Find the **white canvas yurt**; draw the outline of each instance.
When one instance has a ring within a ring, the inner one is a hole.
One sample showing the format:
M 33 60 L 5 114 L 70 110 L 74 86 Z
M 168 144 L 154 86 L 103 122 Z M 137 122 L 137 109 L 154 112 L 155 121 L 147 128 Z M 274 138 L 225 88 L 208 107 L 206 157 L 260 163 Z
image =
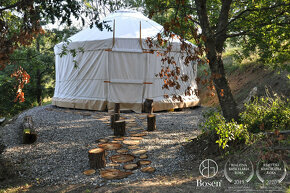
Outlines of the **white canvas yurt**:
M 61 107 L 96 110 L 113 109 L 114 103 L 121 103 L 121 110 L 132 110 L 136 112 L 141 112 L 143 104 L 146 98 L 154 99 L 153 110 L 157 111 L 196 106 L 199 102 L 199 98 L 194 94 L 190 96 L 184 96 L 185 89 L 190 85 L 193 91 L 197 86 L 195 81 L 196 75 L 196 65 L 185 66 L 180 57 L 179 42 L 175 41 L 175 46 L 171 54 L 181 69 L 181 73 L 185 73 L 190 77 L 186 83 L 180 82 L 181 86 L 180 90 L 170 89 L 162 89 L 163 82 L 160 78 L 155 76 L 161 69 L 161 55 L 149 53 L 149 48 L 146 42 L 147 37 L 153 37 L 162 31 L 163 27 L 157 23 L 138 12 L 131 10 L 120 10 L 112 13 L 104 19 L 111 29 L 104 28 L 102 31 L 96 27 L 90 28 L 83 30 L 69 38 L 69 43 L 61 43 L 56 45 L 54 49 L 56 58 L 56 76 L 54 96 L 52 100 L 53 105 Z M 171 98 L 172 94 L 182 95 L 183 102 L 176 101 Z M 64 49 L 69 50 L 76 50 L 77 54 L 74 55 L 69 52 L 65 55 L 61 54 Z M 165 94 L 169 95 L 169 99 L 164 97 Z

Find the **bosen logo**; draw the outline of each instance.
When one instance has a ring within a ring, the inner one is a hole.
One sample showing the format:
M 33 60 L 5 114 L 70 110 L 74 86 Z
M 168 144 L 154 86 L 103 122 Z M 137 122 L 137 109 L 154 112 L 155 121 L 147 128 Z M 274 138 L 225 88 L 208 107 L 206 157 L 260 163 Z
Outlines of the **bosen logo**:
M 199 169 L 200 172 L 203 177 L 207 178 L 211 178 L 215 176 L 217 174 L 218 170 L 218 166 L 216 162 L 214 160 L 210 159 L 207 159 L 205 160 L 200 164 Z

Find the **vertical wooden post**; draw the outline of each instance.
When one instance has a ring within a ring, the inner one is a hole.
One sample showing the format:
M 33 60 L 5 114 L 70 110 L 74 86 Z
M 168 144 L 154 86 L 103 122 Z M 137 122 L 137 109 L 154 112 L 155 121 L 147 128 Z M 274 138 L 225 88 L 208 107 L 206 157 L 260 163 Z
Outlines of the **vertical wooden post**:
M 121 114 L 120 113 L 120 103 L 115 103 L 114 112 L 115 113 Z
M 32 118 L 31 116 L 25 116 L 22 124 L 23 132 L 23 143 L 26 144 L 30 144 L 34 143 L 37 139 L 37 135 L 35 131 L 34 132 L 34 127 L 33 123 Z
M 104 168 L 106 164 L 105 155 L 105 150 L 102 148 L 97 148 L 89 150 L 88 154 L 89 160 L 89 162 L 90 168 L 97 169 Z
M 152 114 L 153 112 L 153 99 L 145 99 L 144 106 L 144 112 L 147 113 Z
M 152 131 L 156 130 L 156 116 L 152 114 L 148 114 L 150 115 L 147 115 L 147 129 L 148 131 Z
M 114 124 L 114 135 L 117 136 L 125 136 L 126 132 L 126 125 L 125 121 L 115 121 Z

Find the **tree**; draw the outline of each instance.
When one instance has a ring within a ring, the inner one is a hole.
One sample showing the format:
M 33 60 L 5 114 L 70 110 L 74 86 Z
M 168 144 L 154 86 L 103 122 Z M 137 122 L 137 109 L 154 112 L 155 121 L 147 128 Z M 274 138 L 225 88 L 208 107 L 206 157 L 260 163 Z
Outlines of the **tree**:
M 168 1 L 158 0 L 146 0 L 145 3 L 149 13 L 149 16 L 162 15 L 170 13 L 172 19 L 163 23 L 165 31 L 177 31 L 181 38 L 194 39 L 199 49 L 205 52 L 211 72 L 211 80 L 213 81 L 216 92 L 218 96 L 220 105 L 224 116 L 228 121 L 232 119 L 239 120 L 239 113 L 237 107 L 227 80 L 222 58 L 226 40 L 232 38 L 237 42 L 246 39 L 253 41 L 259 41 L 259 43 L 253 45 L 255 49 L 261 45 L 268 45 L 268 49 L 272 43 L 276 44 L 273 48 L 277 48 L 277 42 L 266 42 L 262 40 L 264 36 L 256 38 L 256 31 L 260 34 L 266 34 L 273 39 L 277 33 L 271 33 L 271 29 L 276 32 L 278 30 L 283 32 L 279 37 L 279 43 L 283 43 L 283 48 L 278 47 L 284 51 L 289 51 L 289 13 L 290 3 L 286 0 L 279 0 L 271 1 L 267 0 L 247 1 L 219 0 L 197 0 L 193 1 L 185 0 Z M 275 53 L 275 50 L 268 50 L 269 53 Z M 198 35 L 199 28 L 202 32 Z M 268 54 L 268 58 L 273 56 Z M 195 56 L 190 59 L 196 59 Z
M 45 33 L 41 25 L 51 23 L 58 21 L 63 24 L 71 25 L 73 17 L 82 20 L 83 26 L 85 23 L 85 18 L 91 16 L 89 22 L 91 27 L 95 23 L 98 27 L 103 27 L 99 21 L 99 16 L 105 11 L 114 9 L 114 8 L 122 5 L 121 1 L 107 0 L 93 1 L 95 0 L 67 0 L 69 1 L 58 0 L 0 0 L 0 70 L 3 70 L 7 65 L 11 63 L 10 58 L 14 51 L 22 46 L 28 46 L 32 44 L 34 39 L 40 35 Z M 29 82 L 29 74 L 20 66 L 13 74 L 18 80 L 17 98 L 24 102 L 24 94 L 22 90 L 25 84 Z M 93 3 L 96 6 L 92 6 Z M 38 75 L 41 75 L 40 71 Z

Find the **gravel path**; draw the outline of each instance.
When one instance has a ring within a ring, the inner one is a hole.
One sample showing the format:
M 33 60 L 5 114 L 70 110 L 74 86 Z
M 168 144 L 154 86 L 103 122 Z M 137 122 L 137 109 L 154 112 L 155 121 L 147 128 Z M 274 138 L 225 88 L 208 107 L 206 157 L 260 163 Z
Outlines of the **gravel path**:
M 143 173 L 139 170 L 135 170 L 134 173 L 127 178 L 120 180 L 103 180 L 98 173 L 90 176 L 83 175 L 83 172 L 89 168 L 88 161 L 88 150 L 97 147 L 97 139 L 104 138 L 113 139 L 113 132 L 109 127 L 109 117 L 107 112 L 100 112 L 64 109 L 49 105 L 33 108 L 23 113 L 13 122 L 3 127 L 0 127 L 0 135 L 7 147 L 3 153 L 4 158 L 11 160 L 15 165 L 20 175 L 27 180 L 38 183 L 42 185 L 63 184 L 70 184 L 89 183 L 95 185 L 101 185 L 108 182 L 117 183 L 148 179 L 158 175 L 167 175 L 175 171 L 182 170 L 180 164 L 184 159 L 188 159 L 187 155 L 183 155 L 182 146 L 186 141 L 199 133 L 197 129 L 198 123 L 204 108 L 188 109 L 178 112 L 166 112 L 156 113 L 156 117 L 157 131 L 151 132 L 141 140 L 140 149 L 147 149 L 148 160 L 152 161 L 151 166 L 157 168 L 153 174 Z M 32 116 L 38 135 L 37 143 L 30 145 L 26 145 L 20 144 L 21 140 L 21 123 L 23 118 L 28 115 Z M 135 121 L 136 126 L 146 129 L 146 123 L 145 114 L 127 113 L 121 113 L 121 117 Z M 107 158 L 117 153 L 114 151 L 108 151 Z M 110 163 L 109 158 L 106 163 Z

